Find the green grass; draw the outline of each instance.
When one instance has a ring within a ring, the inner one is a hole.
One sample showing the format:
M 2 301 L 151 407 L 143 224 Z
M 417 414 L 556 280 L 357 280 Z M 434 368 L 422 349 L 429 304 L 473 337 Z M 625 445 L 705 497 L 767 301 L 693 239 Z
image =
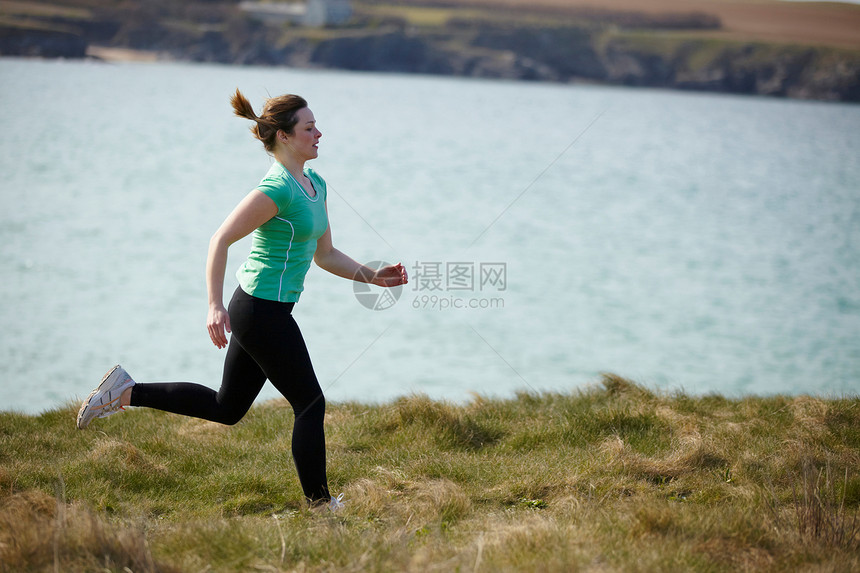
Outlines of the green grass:
M 437 570 L 486 571 L 711 571 L 858 570 L 860 560 L 860 399 L 777 396 L 737 398 L 656 393 L 619 377 L 607 374 L 600 385 L 572 393 L 521 394 L 509 400 L 478 398 L 461 406 L 412 395 L 383 405 L 329 404 L 327 414 L 329 477 L 333 492 L 346 492 L 347 508 L 338 514 L 318 515 L 305 510 L 289 451 L 292 411 L 281 400 L 259 404 L 234 428 L 140 408 L 96 422 L 86 431 L 74 430 L 74 405 L 34 416 L 0 412 L 0 571 L 333 571 L 414 571 Z
M 366 18 L 398 19 L 409 25 L 422 28 L 443 29 L 455 20 L 463 23 L 488 24 L 547 27 L 578 25 L 587 25 L 591 22 L 575 16 L 549 15 L 533 10 L 519 10 L 496 6 L 482 7 L 475 5 L 457 6 L 453 5 L 435 5 L 372 3 L 355 3 L 356 14 Z
M 428 7 L 404 5 L 364 5 L 359 8 L 361 15 L 372 17 L 398 18 L 413 26 L 432 27 L 444 27 L 452 17 L 459 16 L 463 10 L 452 8 Z M 470 15 L 474 15 L 472 11 L 465 11 Z

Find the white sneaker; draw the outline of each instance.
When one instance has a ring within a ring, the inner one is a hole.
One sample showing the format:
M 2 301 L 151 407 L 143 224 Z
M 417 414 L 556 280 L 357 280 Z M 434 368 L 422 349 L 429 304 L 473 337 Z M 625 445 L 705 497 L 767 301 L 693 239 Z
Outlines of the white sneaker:
M 345 493 L 341 493 L 336 497 L 332 496 L 330 501 L 328 505 L 328 509 L 333 512 L 337 512 L 345 507 L 345 503 L 342 501 Z
M 319 502 L 310 508 L 312 512 L 319 514 L 327 511 L 336 512 L 344 508 L 346 504 L 342 501 L 345 494 L 341 493 L 337 497 L 331 496 L 330 501 L 328 502 Z
M 97 388 L 93 390 L 83 403 L 77 416 L 77 429 L 85 429 L 92 419 L 106 417 L 124 409 L 120 404 L 120 397 L 125 390 L 134 386 L 135 382 L 120 365 L 116 365 L 105 375 Z

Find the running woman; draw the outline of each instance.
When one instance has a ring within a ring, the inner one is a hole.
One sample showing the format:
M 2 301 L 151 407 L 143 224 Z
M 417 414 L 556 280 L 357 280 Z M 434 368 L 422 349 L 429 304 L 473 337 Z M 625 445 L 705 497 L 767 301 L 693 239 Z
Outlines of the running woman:
M 203 385 L 182 382 L 137 384 L 121 366 L 113 367 L 83 403 L 77 417 L 77 427 L 84 430 L 92 420 L 114 414 L 127 406 L 148 407 L 230 425 L 235 424 L 247 413 L 267 378 L 290 403 L 295 413 L 292 441 L 292 453 L 304 495 L 311 508 L 341 508 L 340 498 L 331 497 L 327 484 L 324 427 L 325 401 L 302 336 L 291 313 L 303 290 L 304 280 L 312 260 L 323 269 L 341 277 L 391 288 L 408 282 L 406 270 L 400 263 L 375 270 L 360 264 L 334 248 L 327 213 L 325 180 L 304 163 L 317 157 L 321 133 L 305 99 L 290 94 L 268 99 L 259 118 L 244 95 L 238 89 L 231 99 L 235 115 L 254 121 L 251 131 L 275 160 L 261 183 L 240 202 L 210 239 L 206 270 L 209 309 L 206 328 L 215 347 L 227 348 L 220 390 L 215 391 Z M 237 273 L 239 284 L 226 310 L 223 304 L 223 285 L 229 245 L 253 232 L 251 252 Z

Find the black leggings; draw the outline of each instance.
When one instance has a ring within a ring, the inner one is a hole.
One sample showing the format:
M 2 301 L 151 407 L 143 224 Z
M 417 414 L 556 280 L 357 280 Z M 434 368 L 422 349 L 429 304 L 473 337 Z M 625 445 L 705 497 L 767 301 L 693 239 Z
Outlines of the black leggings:
M 202 385 L 182 382 L 136 384 L 132 390 L 130 405 L 148 407 L 231 425 L 236 423 L 246 414 L 268 378 L 292 406 L 295 416 L 292 438 L 292 453 L 304 494 L 309 501 L 329 500 L 329 492 L 327 483 L 324 426 L 325 401 L 299 328 L 291 314 L 294 303 L 284 303 L 256 298 L 237 288 L 228 308 L 232 331 L 225 361 L 221 386 L 217 392 Z

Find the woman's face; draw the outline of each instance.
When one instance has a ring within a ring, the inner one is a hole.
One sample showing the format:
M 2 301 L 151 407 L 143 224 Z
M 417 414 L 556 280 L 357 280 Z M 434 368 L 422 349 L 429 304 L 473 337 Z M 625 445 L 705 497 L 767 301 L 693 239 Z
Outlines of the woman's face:
M 309 108 L 304 108 L 296 112 L 297 122 L 294 127 L 292 135 L 287 135 L 287 146 L 299 159 L 306 160 L 313 159 L 318 156 L 318 143 L 322 133 L 317 129 L 314 116 Z

